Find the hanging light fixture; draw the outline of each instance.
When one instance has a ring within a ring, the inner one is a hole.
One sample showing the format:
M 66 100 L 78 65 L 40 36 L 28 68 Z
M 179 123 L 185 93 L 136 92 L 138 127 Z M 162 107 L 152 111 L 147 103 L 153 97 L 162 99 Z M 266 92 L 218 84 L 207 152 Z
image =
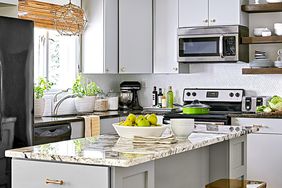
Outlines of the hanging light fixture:
M 68 36 L 77 36 L 81 35 L 84 31 L 86 27 L 87 22 L 87 18 L 85 13 L 83 9 L 76 5 L 72 4 L 71 0 L 70 1 L 70 2 L 57 10 L 53 11 L 55 16 L 54 21 L 56 29 L 61 35 Z

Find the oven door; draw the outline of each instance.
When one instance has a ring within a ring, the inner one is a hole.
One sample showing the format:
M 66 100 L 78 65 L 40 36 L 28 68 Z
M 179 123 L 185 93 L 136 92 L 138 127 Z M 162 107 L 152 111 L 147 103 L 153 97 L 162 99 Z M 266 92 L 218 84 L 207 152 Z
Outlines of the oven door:
M 178 36 L 178 62 L 211 62 L 222 61 L 223 57 L 223 35 L 195 35 L 197 36 L 190 35 L 192 36 L 186 35 L 182 35 Z

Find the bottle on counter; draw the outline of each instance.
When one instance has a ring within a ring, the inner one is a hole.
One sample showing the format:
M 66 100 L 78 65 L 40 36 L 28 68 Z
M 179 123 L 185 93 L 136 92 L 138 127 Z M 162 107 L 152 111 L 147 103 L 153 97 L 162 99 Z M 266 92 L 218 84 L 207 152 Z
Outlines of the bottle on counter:
M 165 95 L 163 95 L 162 98 L 161 102 L 162 100 L 162 108 L 166 108 L 167 103 L 167 99 Z
M 163 93 L 162 92 L 162 88 L 159 88 L 158 99 L 157 98 L 158 103 L 158 107 L 160 107 L 161 109 L 162 105 L 162 99 Z
M 152 104 L 153 106 L 157 106 L 158 104 L 158 95 L 157 88 L 155 85 L 152 93 Z
M 174 102 L 174 94 L 172 90 L 172 86 L 169 86 L 169 89 L 167 93 L 167 106 L 166 104 L 167 108 L 173 108 L 174 104 L 173 106 Z

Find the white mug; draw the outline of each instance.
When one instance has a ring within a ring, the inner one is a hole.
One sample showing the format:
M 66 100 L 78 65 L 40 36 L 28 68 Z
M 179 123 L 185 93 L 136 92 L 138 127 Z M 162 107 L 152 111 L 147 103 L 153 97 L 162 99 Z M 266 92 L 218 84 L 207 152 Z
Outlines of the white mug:
M 171 130 L 176 137 L 179 138 L 186 138 L 193 132 L 194 128 L 194 119 L 171 119 Z

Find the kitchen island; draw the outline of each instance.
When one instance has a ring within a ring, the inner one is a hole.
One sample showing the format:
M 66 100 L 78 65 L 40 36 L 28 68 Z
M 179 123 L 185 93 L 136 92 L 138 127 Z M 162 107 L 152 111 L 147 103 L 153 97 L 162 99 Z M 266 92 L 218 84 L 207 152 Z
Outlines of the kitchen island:
M 200 188 L 213 181 L 224 178 L 242 178 L 246 177 L 246 149 L 247 135 L 257 131 L 257 128 L 249 128 L 237 132 L 227 133 L 192 133 L 186 140 L 180 140 L 175 144 L 143 144 L 134 145 L 130 139 L 120 138 L 116 136 L 104 135 L 97 137 L 79 139 L 11 150 L 6 151 L 6 157 L 12 157 L 12 178 L 13 188 L 35 188 L 60 185 L 70 188 L 92 188 L 94 187 L 105 188 L 168 188 L 175 187 Z

